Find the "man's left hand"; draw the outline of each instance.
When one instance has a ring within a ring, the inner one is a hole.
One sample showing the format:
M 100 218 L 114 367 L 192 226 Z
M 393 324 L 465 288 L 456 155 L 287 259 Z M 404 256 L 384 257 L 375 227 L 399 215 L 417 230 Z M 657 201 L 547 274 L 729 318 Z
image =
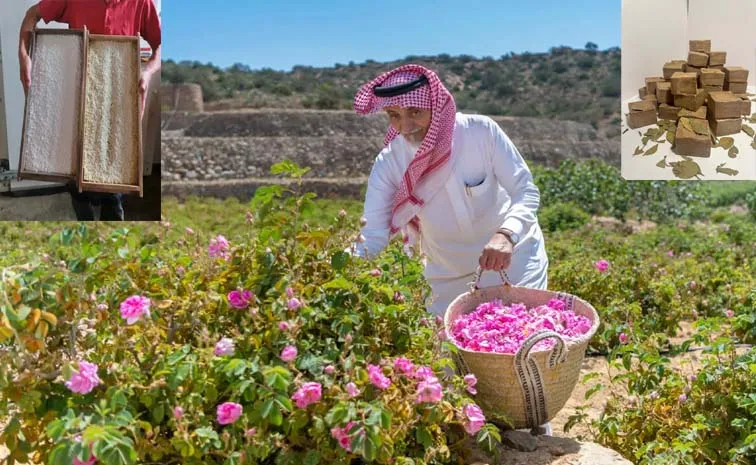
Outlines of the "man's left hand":
M 509 267 L 511 261 L 513 250 L 513 244 L 510 238 L 506 234 L 496 233 L 489 241 L 486 245 L 479 259 L 479 264 L 483 270 L 491 270 L 495 271 L 504 270 Z

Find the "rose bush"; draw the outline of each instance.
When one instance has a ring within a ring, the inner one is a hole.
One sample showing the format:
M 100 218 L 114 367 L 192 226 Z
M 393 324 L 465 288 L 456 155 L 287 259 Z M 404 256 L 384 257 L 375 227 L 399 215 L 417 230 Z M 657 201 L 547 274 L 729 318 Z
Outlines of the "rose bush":
M 382 274 L 370 272 L 377 265 L 353 260 L 342 250 L 355 231 L 340 215 L 324 230 L 315 229 L 298 219 L 312 204 L 309 194 L 282 198 L 281 188 L 260 189 L 254 203 L 256 229 L 233 241 L 216 234 L 208 237 L 185 230 L 168 246 L 165 238 L 174 233 L 168 223 L 149 233 L 123 228 L 95 232 L 83 225 L 65 229 L 51 239 L 50 258 L 35 257 L 27 264 L 4 268 L 1 282 L 0 357 L 0 416 L 9 421 L 0 438 L 16 460 L 53 463 L 132 463 L 349 463 L 359 460 L 378 463 L 442 463 L 465 455 L 469 437 L 492 451 L 499 435 L 496 427 L 486 422 L 469 391 L 469 382 L 443 371 L 452 365 L 441 349 L 450 346 L 436 338 L 440 326 L 426 319 L 420 263 L 403 257 L 399 262 L 388 256 L 377 264 Z M 296 177 L 297 167 L 281 166 Z

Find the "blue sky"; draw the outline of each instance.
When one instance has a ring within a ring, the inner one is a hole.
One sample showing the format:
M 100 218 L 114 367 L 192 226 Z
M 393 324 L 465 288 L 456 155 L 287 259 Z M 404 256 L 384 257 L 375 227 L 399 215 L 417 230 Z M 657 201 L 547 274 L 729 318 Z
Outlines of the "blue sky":
M 335 63 L 362 62 L 369 58 L 380 62 L 403 58 L 408 55 L 467 54 L 479 57 L 490 55 L 496 58 L 509 52 L 546 52 L 552 46 L 566 45 L 581 49 L 590 40 L 603 49 L 620 45 L 620 0 L 584 0 L 578 1 L 542 0 L 530 1 L 494 0 L 466 1 L 384 0 L 377 2 L 354 0 L 272 2 L 260 0 L 244 1 L 168 0 L 163 3 L 163 59 L 206 61 L 225 68 L 239 61 L 257 70 L 264 67 L 289 71 L 294 65 L 331 66 Z

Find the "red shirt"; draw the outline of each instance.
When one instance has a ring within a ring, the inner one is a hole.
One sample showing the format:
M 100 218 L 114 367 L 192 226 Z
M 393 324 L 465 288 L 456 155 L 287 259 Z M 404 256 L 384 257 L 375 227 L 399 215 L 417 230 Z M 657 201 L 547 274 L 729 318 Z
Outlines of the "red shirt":
M 91 34 L 134 36 L 141 35 L 150 45 L 154 51 L 161 43 L 161 30 L 159 17 L 153 0 L 110 0 L 106 4 L 105 0 L 42 0 L 37 4 L 43 20 L 47 23 L 54 21 L 68 24 L 71 29 L 83 29 L 85 25 Z

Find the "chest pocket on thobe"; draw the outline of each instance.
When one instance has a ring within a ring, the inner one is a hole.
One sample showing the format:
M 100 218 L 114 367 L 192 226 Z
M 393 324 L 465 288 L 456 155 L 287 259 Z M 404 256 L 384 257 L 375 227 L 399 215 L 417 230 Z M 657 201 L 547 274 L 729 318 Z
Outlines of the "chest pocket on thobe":
M 464 180 L 464 190 L 465 202 L 468 206 L 471 219 L 474 221 L 489 215 L 491 211 L 499 208 L 497 201 L 498 183 L 493 173 L 484 173 L 486 174 L 475 176 L 468 176 Z

